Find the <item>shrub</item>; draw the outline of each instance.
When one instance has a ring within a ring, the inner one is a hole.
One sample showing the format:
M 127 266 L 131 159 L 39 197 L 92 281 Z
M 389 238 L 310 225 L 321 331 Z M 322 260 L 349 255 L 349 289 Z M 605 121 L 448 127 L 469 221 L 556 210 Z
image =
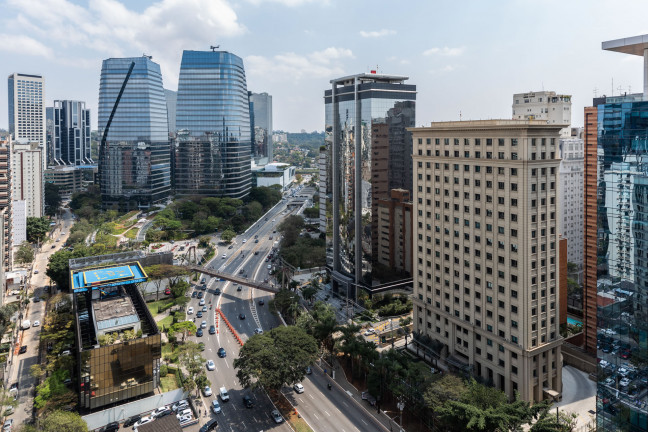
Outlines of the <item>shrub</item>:
M 160 367 L 159 373 L 160 377 L 165 377 L 168 373 L 168 367 L 166 364 L 162 364 Z

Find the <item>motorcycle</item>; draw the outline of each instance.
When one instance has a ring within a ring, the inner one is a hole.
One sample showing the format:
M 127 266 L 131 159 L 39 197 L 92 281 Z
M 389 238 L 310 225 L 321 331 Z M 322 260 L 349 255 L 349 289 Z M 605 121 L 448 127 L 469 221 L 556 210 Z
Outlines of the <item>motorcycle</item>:
M 327 386 L 330 391 L 332 388 L 332 387 L 331 383 L 328 383 Z

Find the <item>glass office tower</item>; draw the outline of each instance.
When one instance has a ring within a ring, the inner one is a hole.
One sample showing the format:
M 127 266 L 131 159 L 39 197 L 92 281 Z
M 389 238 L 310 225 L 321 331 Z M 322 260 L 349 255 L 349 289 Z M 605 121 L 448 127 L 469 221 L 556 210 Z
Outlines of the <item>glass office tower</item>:
M 608 98 L 605 104 L 598 106 L 598 176 L 597 183 L 598 221 L 597 340 L 599 365 L 597 401 L 597 422 L 600 430 L 613 431 L 648 431 L 648 179 L 648 102 L 624 102 L 624 97 Z M 631 100 L 634 94 L 625 99 Z
M 132 62 L 136 64 L 125 88 L 108 131 L 105 149 L 99 154 L 99 172 L 103 207 L 116 206 L 124 210 L 149 207 L 153 204 L 166 200 L 170 193 L 170 149 L 168 133 L 167 110 L 161 74 L 159 65 L 146 56 L 131 58 L 112 58 L 103 61 L 100 81 L 98 115 L 98 124 L 101 137 Z
M 272 134 L 272 96 L 267 93 L 255 93 L 249 92 L 251 120 L 252 155 L 258 164 L 266 158 L 268 162 L 272 162 L 273 157 Z
M 251 187 L 251 142 L 249 105 L 245 73 L 242 59 L 234 54 L 222 51 L 184 51 L 180 68 L 176 112 L 176 124 L 178 135 L 175 152 L 175 190 L 177 195 L 197 195 L 242 198 L 248 195 Z
M 54 103 L 52 118 L 53 124 L 52 144 L 50 165 L 86 165 L 95 163 L 91 157 L 90 110 L 85 108 L 85 102 L 65 100 L 63 101 L 56 100 Z
M 378 200 L 389 200 L 392 189 L 405 189 L 411 193 L 412 183 L 412 146 L 411 135 L 406 128 L 415 126 L 416 85 L 404 84 L 408 77 L 371 74 L 355 75 L 333 80 L 331 90 L 325 90 L 325 125 L 328 166 L 331 175 L 327 177 L 332 193 L 331 212 L 327 211 L 327 265 L 332 269 L 333 290 L 357 299 L 359 288 L 367 292 L 375 292 L 388 284 L 393 287 L 411 284 L 411 275 L 388 267 L 378 261 L 376 254 L 376 220 Z

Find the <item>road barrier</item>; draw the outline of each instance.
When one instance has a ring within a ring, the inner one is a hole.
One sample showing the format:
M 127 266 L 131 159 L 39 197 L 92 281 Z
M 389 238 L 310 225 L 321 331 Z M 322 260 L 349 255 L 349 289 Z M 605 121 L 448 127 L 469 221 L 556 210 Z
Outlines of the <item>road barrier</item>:
M 220 308 L 216 310 L 223 320 L 238 342 L 242 347 L 243 343 L 243 342 L 229 321 L 225 316 Z

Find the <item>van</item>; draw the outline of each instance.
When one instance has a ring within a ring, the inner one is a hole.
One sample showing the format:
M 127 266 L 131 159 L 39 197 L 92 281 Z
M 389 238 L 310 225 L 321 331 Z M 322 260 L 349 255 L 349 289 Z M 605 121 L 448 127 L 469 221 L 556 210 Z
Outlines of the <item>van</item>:
M 24 320 L 21 325 L 22 330 L 26 330 L 30 328 L 31 327 L 31 323 L 30 320 Z
M 229 401 L 229 396 L 225 387 L 221 387 L 219 390 L 219 394 L 222 401 L 225 402 Z

